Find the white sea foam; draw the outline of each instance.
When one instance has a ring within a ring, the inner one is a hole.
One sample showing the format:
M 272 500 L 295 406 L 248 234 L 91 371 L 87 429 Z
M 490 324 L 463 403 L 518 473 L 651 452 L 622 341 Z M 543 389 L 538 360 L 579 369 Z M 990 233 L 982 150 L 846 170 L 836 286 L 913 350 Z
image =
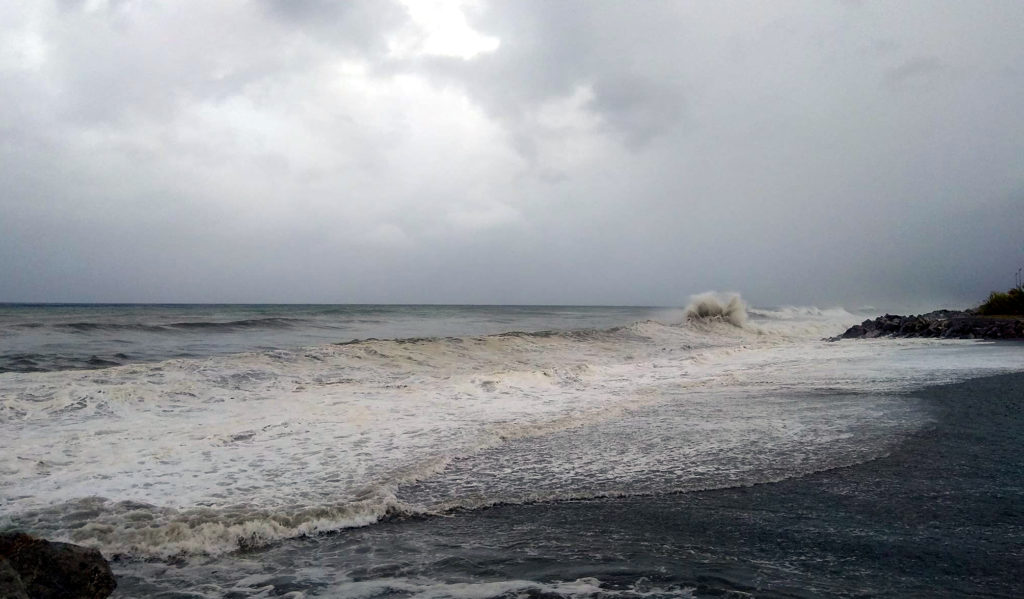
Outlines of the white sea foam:
M 768 319 L 785 320 L 789 321 L 811 319 L 818 320 L 823 319 L 834 320 L 838 319 L 847 322 L 857 319 L 855 315 L 841 307 L 826 308 L 824 309 L 812 306 L 784 306 L 770 309 L 747 308 L 747 313 L 752 316 L 758 316 Z
M 426 513 L 505 502 L 698 489 L 765 482 L 873 458 L 929 417 L 916 402 L 892 396 L 913 386 L 1020 367 L 1020 351 L 1003 345 L 931 340 L 820 341 L 859 319 L 843 311 L 753 310 L 748 321 L 741 297 L 695 298 L 694 317 L 677 324 L 647 321 L 607 330 L 383 341 L 124 366 L 95 371 L 1 374 L 0 387 L 0 516 L 11 524 L 129 555 L 216 553 L 373 522 L 394 513 Z
M 301 574 L 319 582 L 318 595 L 342 599 L 356 599 L 397 595 L 414 599 L 483 599 L 497 597 L 529 597 L 533 596 L 596 599 L 633 599 L 670 597 L 683 599 L 693 596 L 691 588 L 675 586 L 660 587 L 642 579 L 627 588 L 617 588 L 606 585 L 599 579 L 590 577 L 566 581 L 541 582 L 517 579 L 467 582 L 448 582 L 426 578 L 385 577 L 362 580 L 352 580 L 333 572 L 312 571 L 305 569 Z M 191 591 L 190 595 L 213 599 L 227 595 L 256 597 L 281 596 L 297 599 L 306 596 L 299 591 L 279 596 L 274 586 L 280 579 L 275 576 L 252 574 L 226 587 L 208 584 Z
M 690 303 L 685 310 L 686 318 L 691 319 L 718 319 L 740 327 L 744 325 L 747 318 L 746 305 L 738 293 L 728 293 L 707 292 L 691 296 Z
M 664 588 L 651 585 L 621 589 L 607 588 L 599 579 L 587 577 L 575 580 L 546 583 L 524 580 L 505 580 L 485 582 L 445 582 L 422 580 L 389 578 L 361 581 L 334 581 L 329 590 L 333 596 L 350 598 L 373 597 L 398 592 L 409 597 L 419 599 L 482 599 L 496 597 L 550 596 L 572 598 L 602 599 L 606 598 L 639 599 L 645 597 L 693 597 L 693 589 L 674 587 Z

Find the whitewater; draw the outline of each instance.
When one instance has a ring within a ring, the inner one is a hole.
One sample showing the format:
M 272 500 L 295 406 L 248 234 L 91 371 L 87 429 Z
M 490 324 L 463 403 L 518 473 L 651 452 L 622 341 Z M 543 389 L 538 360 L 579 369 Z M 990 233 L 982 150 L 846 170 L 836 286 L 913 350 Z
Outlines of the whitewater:
M 447 335 L 444 323 L 421 327 L 441 334 L 413 337 L 348 339 L 341 342 L 134 362 L 101 368 L 0 372 L 0 526 L 95 547 L 136 569 L 155 560 L 195 563 L 267 548 L 290 539 L 311 538 L 406 517 L 436 518 L 489 507 L 621 497 L 652 497 L 775 482 L 876 460 L 935 420 L 929 407 L 907 392 L 928 385 L 1023 369 L 1019 345 L 928 339 L 825 341 L 865 317 L 839 308 L 748 308 L 738 295 L 707 294 L 694 297 L 685 309 L 648 311 L 653 316 L 612 326 L 534 330 L 529 311 L 494 309 L 486 327 L 505 327 L 502 333 Z M 289 326 L 283 316 L 270 314 L 267 327 Z M 601 314 L 602 325 L 626 313 Z M 236 333 L 243 325 L 216 328 Z

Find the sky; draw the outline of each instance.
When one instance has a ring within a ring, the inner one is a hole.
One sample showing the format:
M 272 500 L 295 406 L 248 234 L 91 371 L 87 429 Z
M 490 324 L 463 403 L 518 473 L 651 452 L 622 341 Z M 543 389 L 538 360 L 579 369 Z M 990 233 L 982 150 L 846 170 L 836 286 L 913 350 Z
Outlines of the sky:
M 18 0 L 0 3 L 0 301 L 426 303 L 684 305 L 691 293 L 735 290 L 756 305 L 956 307 L 979 303 L 991 290 L 1010 288 L 1024 258 L 1024 7 L 1019 0 L 733 2 L 274 0 Z

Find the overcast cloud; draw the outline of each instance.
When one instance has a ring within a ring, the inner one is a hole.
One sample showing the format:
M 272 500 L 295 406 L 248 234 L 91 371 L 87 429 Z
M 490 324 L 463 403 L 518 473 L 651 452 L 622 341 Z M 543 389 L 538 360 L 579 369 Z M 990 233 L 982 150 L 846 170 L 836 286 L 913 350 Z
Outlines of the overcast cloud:
M 705 289 L 737 290 L 755 304 L 882 306 L 970 305 L 1011 284 L 1024 252 L 1024 2 L 1006 1 L 797 2 L 335 2 L 324 0 L 25 1 L 0 3 L 0 301 L 107 301 L 555 303 L 677 305 Z

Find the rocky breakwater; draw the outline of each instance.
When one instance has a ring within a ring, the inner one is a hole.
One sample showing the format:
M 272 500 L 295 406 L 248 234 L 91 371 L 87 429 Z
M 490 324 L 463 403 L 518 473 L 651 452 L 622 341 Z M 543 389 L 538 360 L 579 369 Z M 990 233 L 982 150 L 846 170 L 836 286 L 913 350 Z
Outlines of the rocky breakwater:
M 0 533 L 0 599 L 103 599 L 109 596 L 117 586 L 108 564 L 99 551 L 71 544 L 47 541 L 18 532 Z
M 1003 317 L 981 316 L 972 310 L 962 311 L 939 310 L 921 315 L 903 316 L 887 314 L 851 327 L 841 335 L 830 340 L 857 338 L 873 338 L 885 336 L 904 337 L 923 337 L 973 339 L 1024 339 L 1024 317 Z

